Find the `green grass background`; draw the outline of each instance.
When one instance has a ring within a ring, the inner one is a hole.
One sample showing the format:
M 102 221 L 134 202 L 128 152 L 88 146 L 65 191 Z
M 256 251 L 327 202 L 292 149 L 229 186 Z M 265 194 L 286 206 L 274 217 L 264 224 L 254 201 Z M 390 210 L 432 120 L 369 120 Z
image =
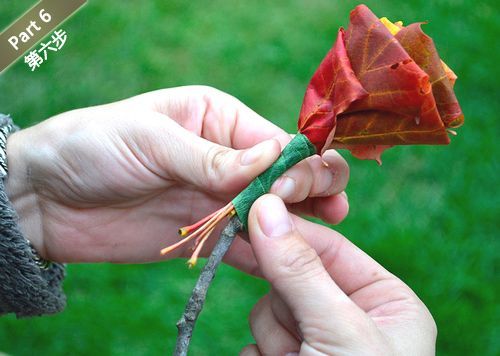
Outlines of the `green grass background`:
M 466 117 L 465 123 L 449 147 L 400 147 L 386 152 L 381 168 L 371 161 L 359 161 L 345 154 L 351 166 L 351 178 L 348 190 L 351 208 L 349 217 L 337 228 L 368 253 L 409 284 L 429 307 L 439 326 L 438 353 L 442 355 L 498 355 L 500 351 L 498 294 L 499 214 L 498 182 L 499 168 L 498 151 L 499 117 L 499 9 L 495 1 L 437 0 L 366 1 L 376 14 L 410 22 L 428 20 L 425 30 L 435 39 L 443 59 L 459 74 L 456 90 Z M 63 111 L 112 101 L 155 89 L 190 84 L 207 84 L 233 94 L 261 114 L 291 132 L 295 131 L 296 120 L 305 88 L 312 73 L 334 40 L 337 28 L 347 24 L 349 11 L 357 4 L 352 1 L 187 1 L 170 0 L 166 1 L 92 1 L 61 27 L 69 33 L 67 43 L 34 73 L 21 60 L 0 76 L 0 112 L 11 113 L 20 125 L 28 126 Z M 67 355 L 91 354 L 158 355 L 172 352 L 176 333 L 175 325 L 199 270 L 188 270 L 182 260 L 149 265 L 69 265 L 65 287 L 69 305 L 63 313 L 48 317 L 20 320 L 10 316 L 0 318 L 0 351 L 15 355 Z M 252 339 L 247 326 L 247 316 L 252 306 L 267 289 L 266 283 L 224 266 L 218 274 L 195 332 L 192 347 L 192 355 L 234 355 Z M 35 2 L 34 1 L 0 1 L 0 27 L 4 28 Z

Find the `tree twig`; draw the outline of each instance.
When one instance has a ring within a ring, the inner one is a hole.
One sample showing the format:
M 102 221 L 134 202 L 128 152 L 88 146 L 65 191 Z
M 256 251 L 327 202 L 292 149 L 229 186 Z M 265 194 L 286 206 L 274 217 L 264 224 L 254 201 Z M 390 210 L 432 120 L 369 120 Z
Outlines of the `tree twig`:
M 190 341 L 196 321 L 204 305 L 207 292 L 210 285 L 215 275 L 217 269 L 222 259 L 229 249 L 236 236 L 237 232 L 241 230 L 243 224 L 235 214 L 230 220 L 228 224 L 222 232 L 207 262 L 202 270 L 198 280 L 192 292 L 181 318 L 177 323 L 178 333 L 174 355 L 179 356 L 183 356 L 187 355 Z

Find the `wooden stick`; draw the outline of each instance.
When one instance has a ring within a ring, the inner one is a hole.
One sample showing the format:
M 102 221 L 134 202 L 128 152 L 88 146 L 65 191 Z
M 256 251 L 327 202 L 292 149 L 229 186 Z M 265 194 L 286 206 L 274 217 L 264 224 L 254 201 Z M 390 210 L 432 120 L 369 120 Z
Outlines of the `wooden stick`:
M 202 270 L 198 280 L 192 292 L 184 311 L 183 315 L 177 323 L 178 335 L 174 355 L 179 356 L 186 356 L 188 352 L 190 342 L 196 321 L 204 305 L 208 289 L 215 275 L 217 269 L 224 256 L 229 249 L 237 234 L 242 228 L 242 224 L 237 216 L 233 216 L 222 232 L 207 262 Z

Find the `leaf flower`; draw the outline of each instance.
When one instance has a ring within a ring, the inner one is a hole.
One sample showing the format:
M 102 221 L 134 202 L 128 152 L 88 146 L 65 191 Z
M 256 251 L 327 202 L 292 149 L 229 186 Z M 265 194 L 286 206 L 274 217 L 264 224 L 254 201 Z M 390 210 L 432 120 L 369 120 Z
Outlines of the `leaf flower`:
M 299 118 L 299 130 L 315 145 L 318 153 L 330 148 L 348 148 L 357 158 L 379 160 L 382 150 L 395 145 L 424 144 L 449 144 L 447 129 L 460 126 L 463 122 L 463 115 L 453 90 L 456 76 L 446 64 L 441 61 L 433 42 L 421 29 L 421 22 L 404 27 L 401 22 L 393 24 L 386 18 L 379 19 L 363 4 L 351 11 L 349 28 L 339 30 L 336 42 L 313 76 L 306 92 Z
M 330 148 L 342 148 L 350 150 L 355 157 L 362 159 L 373 159 L 381 164 L 380 154 L 386 149 L 396 145 L 424 144 L 441 145 L 450 143 L 449 134 L 456 135 L 451 129 L 462 125 L 464 118 L 453 89 L 457 77 L 449 67 L 440 59 L 432 39 L 423 32 L 420 22 L 405 26 L 400 22 L 392 23 L 386 18 L 379 19 L 364 5 L 359 5 L 351 13 L 348 29 L 340 28 L 334 44 L 315 72 L 306 90 L 298 122 L 298 133 L 283 150 L 277 161 L 256 179 L 227 205 L 195 224 L 179 229 L 180 234 L 185 237 L 177 243 L 162 250 L 163 255 L 196 238 L 193 255 L 188 263 L 191 267 L 195 264 L 203 245 L 217 224 L 226 217 L 236 214 L 245 228 L 250 207 L 257 198 L 268 192 L 273 182 L 287 170 L 302 160 L 315 154 L 320 154 Z

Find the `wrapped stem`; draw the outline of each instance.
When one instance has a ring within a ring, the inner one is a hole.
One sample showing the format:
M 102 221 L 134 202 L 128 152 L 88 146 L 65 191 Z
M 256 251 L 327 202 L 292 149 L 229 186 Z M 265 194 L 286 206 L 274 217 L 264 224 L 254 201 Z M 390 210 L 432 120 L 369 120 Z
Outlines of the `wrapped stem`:
M 286 146 L 276 161 L 264 172 L 255 179 L 239 194 L 232 201 L 237 214 L 245 229 L 247 228 L 247 221 L 250 208 L 255 201 L 261 196 L 268 193 L 273 183 L 284 173 L 299 162 L 308 157 L 316 154 L 316 148 L 305 135 L 298 133 Z

